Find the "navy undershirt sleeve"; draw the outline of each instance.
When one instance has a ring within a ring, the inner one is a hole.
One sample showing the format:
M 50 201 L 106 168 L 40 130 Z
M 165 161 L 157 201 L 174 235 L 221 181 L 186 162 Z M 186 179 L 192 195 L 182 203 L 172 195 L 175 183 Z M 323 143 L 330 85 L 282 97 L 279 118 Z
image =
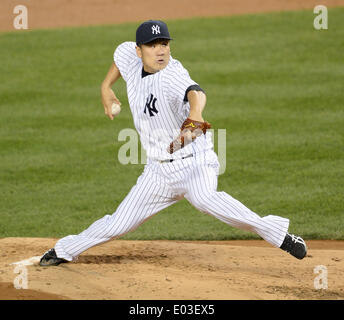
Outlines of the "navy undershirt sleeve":
M 188 102 L 188 97 L 187 99 L 188 92 L 192 90 L 206 92 L 198 85 L 193 85 L 189 86 L 186 90 L 184 98 L 184 102 Z

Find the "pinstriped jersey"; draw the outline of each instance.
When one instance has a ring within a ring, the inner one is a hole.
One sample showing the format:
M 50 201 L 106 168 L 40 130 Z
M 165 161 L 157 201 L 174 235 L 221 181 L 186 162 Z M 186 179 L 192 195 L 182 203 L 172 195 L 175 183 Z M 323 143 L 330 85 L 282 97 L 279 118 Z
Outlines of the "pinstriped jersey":
M 177 137 L 180 132 L 180 127 L 187 117 L 190 110 L 190 106 L 188 102 L 184 101 L 185 93 L 188 87 L 197 83 L 191 79 L 188 72 L 179 61 L 171 57 L 167 66 L 162 70 L 156 73 L 143 77 L 142 73 L 143 65 L 141 58 L 137 56 L 134 42 L 124 42 L 117 47 L 114 53 L 114 61 L 122 77 L 126 81 L 128 99 L 135 127 L 139 134 L 141 143 L 147 154 L 147 158 L 160 160 L 171 159 L 178 159 L 189 154 L 201 152 L 205 150 L 213 148 L 211 136 L 211 132 L 207 132 L 206 135 L 202 135 L 185 147 L 175 152 L 172 155 L 167 152 L 168 145 Z

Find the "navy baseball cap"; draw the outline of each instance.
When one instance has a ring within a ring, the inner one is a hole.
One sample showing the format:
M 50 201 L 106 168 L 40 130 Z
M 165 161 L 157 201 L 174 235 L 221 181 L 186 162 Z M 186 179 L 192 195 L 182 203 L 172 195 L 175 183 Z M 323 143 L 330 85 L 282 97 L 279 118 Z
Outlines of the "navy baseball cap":
M 172 40 L 169 33 L 167 25 L 163 21 L 157 20 L 149 20 L 144 22 L 137 28 L 136 33 L 136 44 L 139 45 L 151 42 L 152 41 L 158 39 L 165 39 Z

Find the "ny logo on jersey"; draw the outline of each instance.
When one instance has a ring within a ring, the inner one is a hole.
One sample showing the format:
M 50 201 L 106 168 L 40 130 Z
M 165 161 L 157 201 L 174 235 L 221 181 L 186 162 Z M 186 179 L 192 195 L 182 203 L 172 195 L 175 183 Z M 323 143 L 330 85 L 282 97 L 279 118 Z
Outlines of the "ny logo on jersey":
M 152 28 L 152 34 L 160 34 L 160 29 L 159 25 L 153 25 Z
M 156 108 L 156 103 L 157 99 L 152 95 L 154 94 L 150 94 L 150 95 L 147 99 L 146 104 L 144 110 L 145 115 L 147 110 L 148 109 L 150 117 L 154 116 L 155 114 L 153 113 L 158 113 L 158 110 Z

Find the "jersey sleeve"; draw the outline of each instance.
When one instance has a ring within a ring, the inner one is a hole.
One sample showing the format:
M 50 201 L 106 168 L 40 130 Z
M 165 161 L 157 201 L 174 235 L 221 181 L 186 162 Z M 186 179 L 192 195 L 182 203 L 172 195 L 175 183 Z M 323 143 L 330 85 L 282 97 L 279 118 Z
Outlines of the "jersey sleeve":
M 192 80 L 188 72 L 182 65 L 178 60 L 172 59 L 171 64 L 165 74 L 164 80 L 162 85 L 165 93 L 169 102 L 178 106 L 188 101 L 185 101 L 185 95 L 187 90 L 190 86 L 199 85 L 193 80 Z
M 135 44 L 134 42 L 124 42 L 117 47 L 113 55 L 114 61 L 121 74 L 121 75 L 125 81 L 127 81 L 127 77 L 130 70 L 130 67 L 132 63 L 136 62 L 138 58 L 136 53 Z

